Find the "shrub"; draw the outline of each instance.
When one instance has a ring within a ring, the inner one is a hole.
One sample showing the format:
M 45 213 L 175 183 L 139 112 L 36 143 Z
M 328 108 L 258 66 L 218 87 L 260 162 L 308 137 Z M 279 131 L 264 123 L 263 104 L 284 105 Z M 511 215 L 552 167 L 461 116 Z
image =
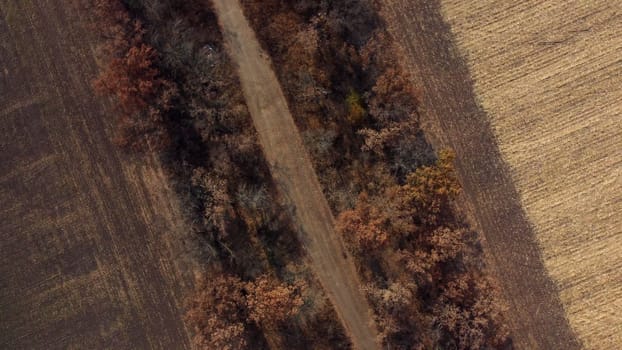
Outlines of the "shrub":
M 360 96 L 356 91 L 352 90 L 349 93 L 346 98 L 347 110 L 348 108 L 347 120 L 352 124 L 357 124 L 361 122 L 366 115 L 366 111 L 362 104 L 362 101 Z
M 298 314 L 303 302 L 299 292 L 298 287 L 281 283 L 273 277 L 267 275 L 263 275 L 255 280 L 246 284 L 248 294 L 246 298 L 246 304 L 249 311 L 248 320 L 269 328 L 272 328 L 283 321 Z
M 367 194 L 362 193 L 359 197 L 355 208 L 340 213 L 336 221 L 336 230 L 340 233 L 351 248 L 358 254 L 374 253 L 386 244 L 389 239 L 386 227 L 389 220 L 378 208 L 369 203 Z
M 245 322 L 246 314 L 244 292 L 244 284 L 238 277 L 220 275 L 212 278 L 208 281 L 203 278 L 199 279 L 196 284 L 196 292 L 190 301 L 188 310 L 185 317 L 186 321 L 194 331 L 193 344 L 200 349 L 212 349 L 235 350 L 247 348 L 248 340 L 248 334 Z

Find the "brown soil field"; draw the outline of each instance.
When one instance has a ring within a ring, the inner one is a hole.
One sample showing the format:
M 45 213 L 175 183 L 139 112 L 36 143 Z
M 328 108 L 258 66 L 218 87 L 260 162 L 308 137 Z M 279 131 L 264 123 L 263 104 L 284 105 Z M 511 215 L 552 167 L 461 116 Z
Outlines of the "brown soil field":
M 0 349 L 177 349 L 189 347 L 189 335 L 182 322 L 181 302 L 184 288 L 189 287 L 188 278 L 173 261 L 181 261 L 174 239 L 183 227 L 173 193 L 156 161 L 152 159 L 132 159 L 121 153 L 110 141 L 109 135 L 113 113 L 111 103 L 92 97 L 90 82 L 96 73 L 94 42 L 66 1 L 0 0 L 0 204 Z
M 510 308 L 509 315 L 517 347 L 525 349 L 566 349 L 579 347 L 579 341 L 588 349 L 614 349 L 622 343 L 622 201 L 622 120 L 620 112 L 622 97 L 622 4 L 610 1 L 480 1 L 476 3 L 453 0 L 430 1 L 386 0 L 386 16 L 392 22 L 393 32 L 403 46 L 414 81 L 424 89 L 424 126 L 436 147 L 450 146 L 458 152 L 458 168 L 473 218 L 485 235 L 487 249 L 500 280 Z
M 340 238 L 334 230 L 334 219 L 298 130 L 295 124 L 276 76 L 272 70 L 268 56 L 263 51 L 244 15 L 238 0 L 213 0 L 214 8 L 218 14 L 229 53 L 238 67 L 240 80 L 248 107 L 258 134 L 264 153 L 270 165 L 272 174 L 282 194 L 294 209 L 294 217 L 299 227 L 299 236 L 305 248 L 309 263 L 325 290 L 356 349 L 379 349 L 376 330 L 373 323 L 371 310 L 361 290 L 361 286 L 353 261 Z
M 506 313 L 515 346 L 521 349 L 577 349 L 579 346 L 566 320 L 556 287 L 547 274 L 531 224 L 526 217 L 508 167 L 498 149 L 488 116 L 477 103 L 473 89 L 468 67 L 455 48 L 449 28 L 441 14 L 439 1 L 385 0 L 383 14 L 401 49 L 402 61 L 417 87 L 422 90 L 421 113 L 421 123 L 427 137 L 436 149 L 448 147 L 456 151 L 456 169 L 464 191 L 463 206 L 473 226 L 483 234 L 483 246 L 493 272 L 497 277 L 509 309 Z
M 512 1 L 478 1 L 477 6 L 466 6 L 463 1 L 443 0 L 443 14 L 451 26 L 461 50 L 466 55 L 475 83 L 475 91 L 488 114 L 503 157 L 509 165 L 527 215 L 533 223 L 547 270 L 559 288 L 561 299 L 572 327 L 588 349 L 616 349 L 622 344 L 622 2 L 603 0 L 579 1 L 530 1 L 523 3 Z

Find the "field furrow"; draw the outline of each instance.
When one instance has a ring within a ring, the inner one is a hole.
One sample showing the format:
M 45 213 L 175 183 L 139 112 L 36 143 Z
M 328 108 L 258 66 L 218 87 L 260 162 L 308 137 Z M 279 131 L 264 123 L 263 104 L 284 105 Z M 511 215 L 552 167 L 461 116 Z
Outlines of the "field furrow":
M 622 4 L 615 1 L 529 1 L 518 7 L 514 1 L 480 1 L 476 7 L 462 1 L 442 0 L 442 11 L 452 30 L 461 52 L 466 56 L 478 98 L 488 115 L 502 155 L 509 166 L 528 217 L 533 224 L 546 268 L 559 289 L 561 301 L 573 329 L 588 349 L 616 349 L 622 342 L 622 214 L 622 47 Z
M 94 35 L 87 34 L 82 14 L 75 13 L 66 1 L 23 1 L 1 0 L 0 5 L 0 176 L 0 251 L 3 255 L 0 259 L 0 349 L 133 349 L 142 348 L 165 349 L 189 348 L 189 335 L 182 321 L 183 288 L 189 287 L 189 280 L 176 265 L 178 250 L 172 245 L 183 225 L 172 191 L 157 161 L 153 159 L 131 159 L 112 144 L 109 134 L 115 112 L 109 103 L 93 96 L 90 84 L 96 72 Z

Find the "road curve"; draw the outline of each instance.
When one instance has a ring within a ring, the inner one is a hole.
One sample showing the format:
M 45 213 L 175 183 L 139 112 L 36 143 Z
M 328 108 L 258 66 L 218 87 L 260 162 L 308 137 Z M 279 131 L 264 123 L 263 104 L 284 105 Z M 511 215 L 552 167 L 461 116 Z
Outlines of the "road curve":
M 371 310 L 361 290 L 361 286 L 353 261 L 349 256 L 340 237 L 334 232 L 334 219 L 322 191 L 309 157 L 287 105 L 283 92 L 273 71 L 268 57 L 261 48 L 243 13 L 238 0 L 213 0 L 214 9 L 218 16 L 228 50 L 239 71 L 240 80 L 249 110 L 265 155 L 270 165 L 272 174 L 282 193 L 295 208 L 295 219 L 300 228 L 300 238 L 306 249 L 310 263 L 336 310 L 355 348 L 360 349 L 380 349 L 377 336 L 377 332 L 373 323 Z

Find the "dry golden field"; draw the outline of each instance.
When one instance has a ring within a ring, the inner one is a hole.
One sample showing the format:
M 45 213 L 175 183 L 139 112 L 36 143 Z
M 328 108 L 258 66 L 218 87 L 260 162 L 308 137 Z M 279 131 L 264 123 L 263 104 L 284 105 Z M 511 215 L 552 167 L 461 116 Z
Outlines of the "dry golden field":
M 92 96 L 90 85 L 96 71 L 93 39 L 79 23 L 83 16 L 73 13 L 65 0 L 0 0 L 0 332 L 0 349 L 181 349 L 189 347 L 189 337 L 182 321 L 183 290 L 190 279 L 183 276 L 176 264 L 178 251 L 174 244 L 183 225 L 174 196 L 162 170 L 153 159 L 131 159 L 110 142 L 109 136 L 113 113 L 110 104 Z
M 466 58 L 479 102 L 487 113 L 503 159 L 507 162 L 529 220 L 533 223 L 545 266 L 559 290 L 560 298 L 571 326 L 587 349 L 618 349 L 622 341 L 622 2 L 609 0 L 551 1 L 511 1 L 485 0 L 474 2 L 455 0 L 442 0 L 442 14 L 450 26 L 460 51 Z

